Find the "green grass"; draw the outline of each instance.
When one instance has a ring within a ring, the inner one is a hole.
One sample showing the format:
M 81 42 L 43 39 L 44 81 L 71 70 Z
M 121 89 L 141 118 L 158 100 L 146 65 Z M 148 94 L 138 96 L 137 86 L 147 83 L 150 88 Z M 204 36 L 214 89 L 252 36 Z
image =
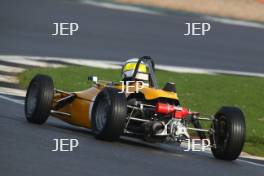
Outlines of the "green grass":
M 194 111 L 198 111 L 207 114 L 214 114 L 222 105 L 235 106 L 240 107 L 246 115 L 247 131 L 246 144 L 243 150 L 249 153 L 261 156 L 264 156 L 264 115 L 263 111 L 264 103 L 264 78 L 247 77 L 223 75 L 207 75 L 197 74 L 175 73 L 163 71 L 157 71 L 157 77 L 161 88 L 166 82 L 176 82 L 177 92 L 180 98 L 182 105 L 187 107 Z M 40 73 L 49 75 L 53 77 L 56 88 L 69 91 L 73 91 L 87 89 L 91 84 L 87 80 L 88 75 L 97 75 L 101 79 L 106 80 L 119 81 L 121 76 L 120 70 L 102 69 L 86 67 L 70 66 L 72 67 L 60 68 L 52 68 L 30 69 L 19 75 L 20 83 L 23 88 L 26 88 L 29 82 L 34 75 Z

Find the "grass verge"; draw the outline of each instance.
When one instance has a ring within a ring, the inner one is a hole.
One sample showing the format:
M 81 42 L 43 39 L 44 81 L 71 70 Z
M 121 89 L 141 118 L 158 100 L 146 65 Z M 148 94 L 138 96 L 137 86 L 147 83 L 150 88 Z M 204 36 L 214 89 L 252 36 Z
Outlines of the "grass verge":
M 264 86 L 264 78 L 247 77 L 223 75 L 207 75 L 197 74 L 175 73 L 164 71 L 157 71 L 157 77 L 161 88 L 166 82 L 175 82 L 176 84 L 178 94 L 183 105 L 195 111 L 202 112 L 206 114 L 214 114 L 222 105 L 235 106 L 240 107 L 243 111 L 245 113 L 247 126 L 247 133 L 246 144 L 244 148 L 244 151 L 253 155 L 264 156 L 264 117 L 263 113 L 264 101 L 263 102 L 264 94 L 263 88 Z M 54 80 L 55 86 L 56 88 L 68 91 L 75 91 L 89 88 L 92 85 L 87 80 L 88 75 L 97 75 L 99 79 L 116 81 L 120 81 L 120 70 L 103 69 L 79 66 L 69 66 L 71 67 L 59 68 L 36 68 L 27 70 L 19 75 L 20 85 L 25 89 L 32 77 L 38 73 L 50 75 Z

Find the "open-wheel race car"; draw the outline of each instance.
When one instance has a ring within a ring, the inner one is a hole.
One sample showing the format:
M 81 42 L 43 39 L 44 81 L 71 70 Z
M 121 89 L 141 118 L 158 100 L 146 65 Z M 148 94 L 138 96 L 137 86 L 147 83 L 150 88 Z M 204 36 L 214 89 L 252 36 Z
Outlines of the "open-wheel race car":
M 122 70 L 123 81 L 119 82 L 115 82 L 98 80 L 97 76 L 89 76 L 88 79 L 94 83 L 92 87 L 86 90 L 75 92 L 67 92 L 60 90 L 54 89 L 53 81 L 49 76 L 43 75 L 36 75 L 29 84 L 25 101 L 25 116 L 29 123 L 43 124 L 49 116 L 58 118 L 73 125 L 91 129 L 94 135 L 98 139 L 112 141 L 116 140 L 122 135 L 136 137 L 144 140 L 148 142 L 170 142 L 181 143 L 191 139 L 193 135 L 189 135 L 190 130 L 197 132 L 197 136 L 201 139 L 209 139 L 212 152 L 216 159 L 233 160 L 237 159 L 241 152 L 245 141 L 245 121 L 244 116 L 241 110 L 235 107 L 222 107 L 217 111 L 215 115 L 205 116 L 197 112 L 192 112 L 186 108 L 182 107 L 178 98 L 176 91 L 175 84 L 167 82 L 163 88 L 159 88 L 157 82 L 155 74 L 155 66 L 153 60 L 147 56 L 129 60 L 124 63 Z M 211 126 L 207 129 L 203 129 L 200 123 L 201 120 L 211 121 Z

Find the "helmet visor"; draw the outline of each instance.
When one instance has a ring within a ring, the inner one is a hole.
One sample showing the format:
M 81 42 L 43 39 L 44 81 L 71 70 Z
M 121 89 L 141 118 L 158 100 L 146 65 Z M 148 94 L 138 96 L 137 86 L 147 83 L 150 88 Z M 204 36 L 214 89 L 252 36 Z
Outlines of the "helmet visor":
M 124 66 L 123 71 L 123 72 L 133 70 L 137 69 L 136 68 L 137 63 L 128 63 Z M 147 67 L 146 65 L 142 64 L 140 64 L 138 70 L 139 72 L 143 73 L 147 73 L 148 72 Z

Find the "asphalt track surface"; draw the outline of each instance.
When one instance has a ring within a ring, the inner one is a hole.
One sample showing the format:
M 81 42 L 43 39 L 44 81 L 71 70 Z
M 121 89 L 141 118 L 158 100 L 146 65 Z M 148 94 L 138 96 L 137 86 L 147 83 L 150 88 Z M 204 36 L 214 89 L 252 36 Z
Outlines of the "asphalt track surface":
M 124 138 L 116 142 L 107 142 L 96 140 L 88 130 L 74 127 L 55 119 L 51 118 L 42 126 L 27 123 L 24 117 L 23 108 L 24 106 L 0 99 L 0 103 L 1 111 L 5 110 L 5 113 L 1 113 L 0 118 L 0 132 L 1 136 L 0 145 L 0 165 L 1 175 L 9 176 L 40 175 L 50 175 L 77 176 L 81 175 L 102 176 L 129 176 L 142 175 L 146 176 L 175 175 L 190 175 L 239 176 L 259 176 L 263 175 L 264 167 L 257 166 L 239 161 L 230 162 L 215 160 L 212 155 L 198 152 L 185 152 L 183 148 L 170 145 L 161 145 L 157 144 L 153 145 L 146 144 L 135 140 Z M 71 138 L 79 140 L 79 147 L 71 152 L 52 152 L 55 146 L 54 138 Z
M 117 60 L 122 61 L 126 58 L 145 55 L 149 55 L 153 57 L 157 63 L 161 64 L 204 68 L 254 72 L 264 73 L 264 61 L 263 57 L 264 53 L 264 40 L 263 29 L 228 25 L 211 22 L 212 29 L 205 37 L 197 36 L 190 37 L 183 34 L 187 32 L 186 22 L 209 22 L 200 16 L 187 14 L 175 13 L 160 15 L 153 15 L 123 11 L 113 10 L 88 5 L 76 0 L 48 0 L 44 1 L 38 0 L 2 0 L 0 8 L 0 20 L 1 24 L 0 33 L 0 54 L 69 57 L 74 57 L 98 59 Z M 55 32 L 55 22 L 77 22 L 80 27 L 78 32 L 73 36 L 52 36 L 51 34 Z
M 86 5 L 76 1 L 28 0 L 21 1 L 3 0 L 0 6 L 0 54 L 43 56 L 70 57 L 119 60 L 133 56 L 150 55 L 154 57 L 157 62 L 161 64 L 223 69 L 241 71 L 264 72 L 263 47 L 264 40 L 262 29 L 233 26 L 213 23 L 212 31 L 205 38 L 199 37 L 189 38 L 182 36 L 186 31 L 185 22 L 196 22 L 203 21 L 200 16 L 182 14 L 152 15 L 112 10 Z M 117 142 L 107 142 L 95 140 L 91 133 L 84 129 L 74 127 L 52 118 L 42 126 L 30 124 L 26 122 L 23 111 L 23 106 L 0 98 L 0 175 L 8 176 L 41 175 L 77 175 L 105 176 L 166 175 L 204 175 L 261 176 L 264 172 L 264 167 L 239 160 L 232 162 L 228 162 L 216 160 L 210 154 L 195 152 L 184 152 L 182 148 L 172 145 L 146 144 L 135 140 L 124 138 Z M 80 30 L 75 36 L 67 37 L 55 37 L 50 35 L 54 32 L 53 22 L 79 22 Z M 79 147 L 72 152 L 52 152 L 54 145 L 53 138 L 74 138 L 79 140 Z

